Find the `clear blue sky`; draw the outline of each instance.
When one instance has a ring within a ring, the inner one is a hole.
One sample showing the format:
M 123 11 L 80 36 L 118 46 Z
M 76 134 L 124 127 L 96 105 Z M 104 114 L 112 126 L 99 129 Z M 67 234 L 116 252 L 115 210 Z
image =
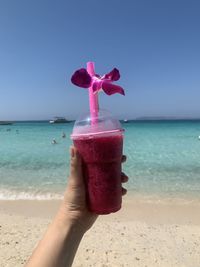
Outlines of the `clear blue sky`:
M 86 62 L 91 60 L 96 62 L 96 73 L 103 74 L 115 67 L 121 71 L 121 77 L 119 83 L 126 90 L 126 96 L 116 95 L 110 97 L 101 93 L 100 100 L 100 105 L 120 117 L 134 118 L 140 116 L 200 116 L 200 1 L 188 0 L 104 0 L 100 1 L 92 0 L 79 0 L 75 1 L 61 0 L 1 0 L 0 5 L 0 120 L 48 119 L 56 115 L 73 118 L 88 108 L 88 99 L 87 90 L 73 86 L 70 81 L 71 74 L 77 69 L 85 66 Z

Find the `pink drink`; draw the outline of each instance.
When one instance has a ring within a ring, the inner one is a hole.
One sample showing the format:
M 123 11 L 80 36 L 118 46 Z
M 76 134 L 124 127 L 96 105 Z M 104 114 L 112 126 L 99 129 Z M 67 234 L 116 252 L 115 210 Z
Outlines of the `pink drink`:
M 87 196 L 88 206 L 91 211 L 98 214 L 107 214 L 118 211 L 121 207 L 122 198 L 121 187 L 121 163 L 123 144 L 123 135 L 121 131 L 113 133 L 101 134 L 92 137 L 88 137 L 84 136 L 73 140 L 74 144 L 77 148 L 83 159 L 83 167 L 85 180 L 87 187 Z

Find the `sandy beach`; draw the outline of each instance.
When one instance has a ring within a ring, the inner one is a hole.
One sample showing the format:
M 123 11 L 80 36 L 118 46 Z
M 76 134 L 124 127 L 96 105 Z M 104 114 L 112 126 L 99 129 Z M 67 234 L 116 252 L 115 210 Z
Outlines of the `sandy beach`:
M 184 202 L 175 200 L 165 201 L 149 201 L 142 199 L 130 197 L 125 197 L 122 210 L 115 214 L 99 217 L 93 228 L 85 234 L 80 246 L 73 265 L 75 267 L 97 266 L 112 267 L 132 266 L 151 267 L 161 266 L 172 267 L 176 266 L 183 267 L 193 267 L 200 266 L 200 202 L 196 201 Z M 49 223 L 55 214 L 59 205 L 59 201 L 0 201 L 0 266 L 4 267 L 23 266 L 35 246 L 42 236 Z

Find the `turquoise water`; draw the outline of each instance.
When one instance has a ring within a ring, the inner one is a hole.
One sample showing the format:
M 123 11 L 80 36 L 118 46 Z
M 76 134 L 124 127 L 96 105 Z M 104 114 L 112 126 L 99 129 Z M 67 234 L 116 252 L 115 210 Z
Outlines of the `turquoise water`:
M 200 196 L 200 141 L 198 137 L 200 134 L 200 121 L 158 121 L 156 122 L 136 122 L 124 124 L 125 132 L 125 137 L 124 152 L 128 158 L 127 163 L 124 164 L 124 170 L 129 176 L 129 182 L 126 187 L 133 192 L 141 194 L 168 195 L 184 196 L 188 195 L 198 197 Z M 73 123 L 52 125 L 46 122 L 38 123 L 18 123 L 8 126 L 0 126 L 0 199 L 40 199 L 59 198 L 65 189 L 68 172 L 69 160 L 68 150 L 71 143 L 69 136 L 72 130 Z M 54 137 L 59 144 L 52 145 L 51 142 Z M 62 138 L 62 132 L 65 132 L 67 138 Z

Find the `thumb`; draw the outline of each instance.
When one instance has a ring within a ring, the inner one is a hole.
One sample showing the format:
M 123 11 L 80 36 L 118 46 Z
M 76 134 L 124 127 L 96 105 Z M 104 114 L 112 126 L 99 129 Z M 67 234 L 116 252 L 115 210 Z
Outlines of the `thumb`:
M 74 186 L 79 186 L 83 184 L 84 183 L 83 181 L 82 166 L 82 162 L 80 154 L 79 154 L 77 149 L 73 146 L 71 146 L 70 149 L 71 160 L 70 163 L 70 173 L 69 182 Z

